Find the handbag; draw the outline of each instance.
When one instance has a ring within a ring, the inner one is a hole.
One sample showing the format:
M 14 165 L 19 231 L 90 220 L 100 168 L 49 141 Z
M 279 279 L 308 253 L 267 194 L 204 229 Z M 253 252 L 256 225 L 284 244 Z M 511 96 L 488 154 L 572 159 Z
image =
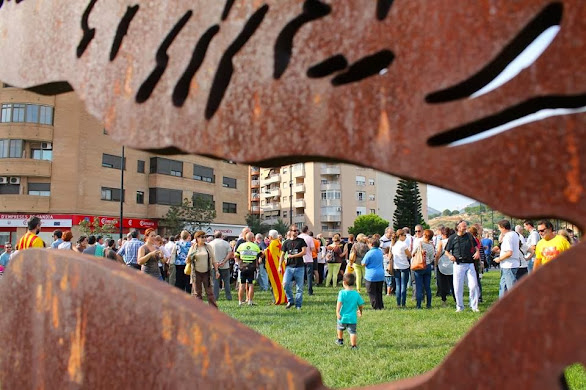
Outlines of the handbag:
M 352 263 L 353 264 L 356 260 L 356 253 L 354 249 L 353 248 L 350 254 L 349 259 L 350 263 Z
M 329 263 L 336 263 L 335 258 L 333 250 L 327 250 L 326 255 L 326 262 Z
M 417 271 L 418 270 L 424 270 L 426 267 L 426 255 L 425 251 L 423 251 L 421 243 L 420 242 L 419 249 L 413 258 L 411 262 L 411 270 Z
M 191 261 L 187 261 L 186 264 L 185 268 L 184 269 L 184 273 L 187 275 L 191 275 Z

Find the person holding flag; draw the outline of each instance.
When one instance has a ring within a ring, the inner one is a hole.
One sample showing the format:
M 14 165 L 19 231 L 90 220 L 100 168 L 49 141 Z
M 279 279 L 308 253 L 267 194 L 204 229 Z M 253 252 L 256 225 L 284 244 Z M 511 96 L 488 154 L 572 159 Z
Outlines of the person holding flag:
M 271 241 L 268 247 L 265 251 L 265 266 L 273 292 L 274 298 L 274 303 L 277 305 L 285 304 L 287 301 L 284 289 L 283 281 L 284 269 L 283 265 L 280 261 L 282 246 L 281 242 L 279 240 L 279 233 L 275 230 L 270 230 L 268 234 Z

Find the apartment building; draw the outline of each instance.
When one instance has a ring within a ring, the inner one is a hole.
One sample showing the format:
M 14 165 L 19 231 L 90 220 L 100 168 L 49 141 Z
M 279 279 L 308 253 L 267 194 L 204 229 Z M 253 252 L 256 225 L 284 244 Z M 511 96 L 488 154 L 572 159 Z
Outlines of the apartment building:
M 109 137 L 100 122 L 86 112 L 81 101 L 72 93 L 55 96 L 42 96 L 0 84 L 0 247 L 7 241 L 13 242 L 25 232 L 25 221 L 31 215 L 40 215 L 43 221 L 42 238 L 49 243 L 53 229 L 72 230 L 75 238 L 79 236 L 78 222 L 98 218 L 101 223 L 112 222 L 119 226 L 120 204 L 123 199 L 123 227 L 125 232 L 137 227 L 142 230 L 148 227 L 159 228 L 159 221 L 167 212 L 171 205 L 180 204 L 183 199 L 205 198 L 214 202 L 217 216 L 209 230 L 219 229 L 231 236 L 237 236 L 244 224 L 248 208 L 246 201 L 248 193 L 249 166 L 197 156 L 179 155 L 166 156 L 125 148 L 125 158 L 122 162 L 122 146 Z M 121 170 L 124 166 L 124 181 L 123 192 L 121 186 Z
M 260 169 L 258 187 L 251 186 L 251 193 L 259 194 L 260 201 L 261 219 L 264 223 L 275 223 L 279 218 L 288 223 L 293 223 L 300 227 L 307 224 L 313 232 L 320 232 L 329 237 L 336 233 L 340 233 L 344 236 L 348 236 L 348 227 L 352 226 L 357 216 L 368 214 L 376 214 L 392 222 L 395 209 L 394 200 L 399 178 L 371 169 L 345 164 L 319 163 L 299 163 L 286 166 Z M 423 205 L 427 205 L 427 185 L 419 184 Z M 424 218 L 427 219 L 427 208 L 422 206 Z

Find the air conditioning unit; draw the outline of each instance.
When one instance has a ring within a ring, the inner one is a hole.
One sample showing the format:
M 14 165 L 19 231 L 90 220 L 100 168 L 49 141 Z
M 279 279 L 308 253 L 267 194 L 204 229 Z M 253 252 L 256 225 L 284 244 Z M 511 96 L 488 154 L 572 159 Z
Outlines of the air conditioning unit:
M 342 210 L 342 208 L 341 207 L 337 207 L 336 211 L 341 212 Z
M 44 142 L 41 144 L 41 148 L 44 149 L 52 149 L 52 143 L 50 142 Z
M 20 177 L 10 177 L 9 179 L 9 183 L 12 184 L 20 184 Z
M 8 177 L 0 177 L 0 184 L 8 184 Z

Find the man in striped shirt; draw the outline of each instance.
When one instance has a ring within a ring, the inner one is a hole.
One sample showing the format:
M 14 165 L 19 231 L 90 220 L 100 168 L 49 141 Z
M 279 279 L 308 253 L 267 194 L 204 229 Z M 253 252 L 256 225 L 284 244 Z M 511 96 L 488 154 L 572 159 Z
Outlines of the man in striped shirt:
M 38 235 L 41 228 L 41 219 L 35 216 L 31 216 L 27 222 L 28 228 L 28 232 L 22 237 L 21 237 L 16 246 L 16 250 L 18 251 L 31 248 L 44 248 L 45 244 L 42 239 Z

